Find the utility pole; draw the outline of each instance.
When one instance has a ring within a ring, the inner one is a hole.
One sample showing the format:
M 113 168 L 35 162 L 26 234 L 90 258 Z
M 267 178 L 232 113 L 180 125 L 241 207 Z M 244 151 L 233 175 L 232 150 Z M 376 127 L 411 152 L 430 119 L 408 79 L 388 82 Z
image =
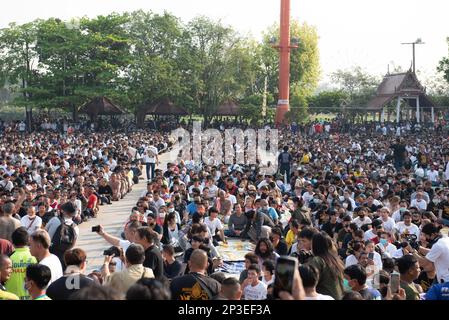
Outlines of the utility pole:
M 281 0 L 280 27 L 280 41 L 279 45 L 273 47 L 278 48 L 280 53 L 279 76 L 279 98 L 277 106 L 275 123 L 278 125 L 284 123 L 285 115 L 289 110 L 289 98 L 290 76 L 290 52 L 292 48 L 296 48 L 299 46 L 290 44 L 290 0 Z
M 402 45 L 412 45 L 413 55 L 412 65 L 413 67 L 413 73 L 416 73 L 415 55 L 415 45 L 418 44 L 426 44 L 421 40 L 423 39 L 419 38 L 414 42 L 408 43 L 402 43 Z

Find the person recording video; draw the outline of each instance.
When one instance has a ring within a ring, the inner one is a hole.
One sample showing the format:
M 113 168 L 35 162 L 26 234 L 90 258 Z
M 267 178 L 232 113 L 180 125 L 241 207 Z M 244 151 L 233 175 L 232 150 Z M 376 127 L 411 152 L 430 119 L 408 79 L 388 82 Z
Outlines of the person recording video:
M 449 237 L 443 237 L 440 233 L 438 228 L 434 224 L 430 223 L 424 226 L 421 231 L 425 236 L 430 248 L 420 247 L 415 249 L 410 246 L 406 249 L 417 258 L 421 267 L 430 270 L 435 269 L 437 279 L 439 283 L 448 282 L 449 280 Z

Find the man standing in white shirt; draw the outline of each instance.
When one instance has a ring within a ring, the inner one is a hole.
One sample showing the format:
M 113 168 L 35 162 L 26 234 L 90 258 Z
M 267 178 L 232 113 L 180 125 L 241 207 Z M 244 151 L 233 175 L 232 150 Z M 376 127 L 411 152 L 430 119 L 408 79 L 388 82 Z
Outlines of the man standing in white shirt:
M 422 229 L 422 233 L 426 236 L 426 241 L 431 244 L 431 249 L 420 247 L 418 251 L 408 248 L 418 260 L 420 267 L 426 270 L 435 270 L 438 283 L 449 282 L 449 237 L 443 237 L 439 232 L 438 228 L 433 223 L 427 223 Z
M 146 168 L 147 180 L 150 180 L 154 178 L 155 172 L 155 165 L 159 163 L 158 154 L 158 150 L 154 145 L 153 141 L 150 141 L 149 144 L 144 153 L 143 159 L 146 165 Z
M 39 230 L 30 235 L 30 252 L 37 260 L 41 265 L 45 265 L 50 268 L 51 272 L 51 277 L 50 284 L 58 279 L 63 276 L 63 272 L 61 263 L 59 259 L 56 255 L 50 253 L 49 249 L 51 244 L 50 236 L 47 231 L 43 230 Z

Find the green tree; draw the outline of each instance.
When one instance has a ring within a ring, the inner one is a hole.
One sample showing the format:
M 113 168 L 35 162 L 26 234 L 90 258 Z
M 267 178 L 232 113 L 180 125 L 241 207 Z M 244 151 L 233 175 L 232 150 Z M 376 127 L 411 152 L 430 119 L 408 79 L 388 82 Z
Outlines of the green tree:
M 2 87 L 7 83 L 11 84 L 12 91 L 17 91 L 21 93 L 20 98 L 16 99 L 16 104 L 25 106 L 27 119 L 28 128 L 31 128 L 32 116 L 32 108 L 29 103 L 31 96 L 28 88 L 33 85 L 37 72 L 37 53 L 35 49 L 36 43 L 36 23 L 33 22 L 20 25 L 13 23 L 9 24 L 9 27 L 0 30 L 0 83 Z
M 297 21 L 292 21 L 291 26 L 291 38 L 298 39 L 298 48 L 291 51 L 290 83 L 291 83 L 291 99 L 295 100 L 295 95 L 302 94 L 301 99 L 306 99 L 313 94 L 318 85 L 320 74 L 319 54 L 318 45 L 318 36 L 316 28 L 305 23 L 301 24 Z M 264 33 L 263 40 L 259 53 L 262 66 L 261 70 L 258 75 L 258 86 L 262 93 L 263 84 L 266 76 L 268 79 L 268 91 L 274 95 L 276 102 L 278 97 L 279 52 L 273 46 L 273 40 L 279 41 L 279 25 L 273 25 Z M 299 90 L 294 88 L 298 86 L 302 89 Z
M 349 70 L 338 70 L 331 75 L 331 79 L 340 86 L 340 89 L 347 93 L 351 98 L 358 94 L 363 92 L 369 89 L 375 88 L 379 82 L 377 78 L 369 74 L 365 71 L 359 66 L 357 66 Z
M 58 19 L 50 19 L 39 22 L 37 26 L 38 32 L 36 49 L 38 53 L 40 74 L 39 80 L 32 89 L 35 94 L 34 104 L 49 108 L 65 108 L 72 110 L 74 119 L 76 119 L 78 108 L 84 103 L 97 96 L 109 96 L 112 100 L 121 102 L 125 101 L 124 80 L 121 76 L 125 68 L 129 63 L 129 46 L 124 27 L 127 20 L 127 15 L 112 14 L 107 16 L 99 16 L 94 19 L 82 18 L 78 26 L 74 28 L 69 24 Z
M 444 79 L 449 83 L 449 54 L 447 57 L 443 57 L 439 64 L 437 68 L 438 72 L 442 73 L 444 75 Z M 449 37 L 448 36 L 446 40 L 449 48 Z
M 309 93 L 308 93 L 306 88 L 296 83 L 291 90 L 291 95 L 290 104 L 291 110 L 286 114 L 286 118 L 291 122 L 302 123 L 306 122 L 309 118 L 308 105 L 308 97 Z
M 363 109 L 371 98 L 375 95 L 377 86 L 380 81 L 379 79 L 363 70 L 359 65 L 349 70 L 338 70 L 331 75 L 332 80 L 334 81 L 347 96 L 343 110 L 343 114 L 351 113 L 354 119 L 357 114 L 361 113 Z
M 340 90 L 335 90 L 333 91 L 323 91 L 309 98 L 308 102 L 311 109 L 313 113 L 337 113 L 341 112 L 341 108 L 342 104 L 348 97 L 346 93 Z
M 197 17 L 190 22 L 187 26 L 187 32 L 190 38 L 189 52 L 191 53 L 190 88 L 190 95 L 195 102 L 197 111 L 203 115 L 207 124 L 219 105 L 227 100 L 236 100 L 243 95 L 247 88 L 247 79 L 251 79 L 250 67 L 251 59 L 247 59 L 244 54 L 248 49 L 245 44 L 245 41 L 239 37 L 233 29 L 225 26 L 218 22 L 213 21 L 205 17 Z
M 143 103 L 154 103 L 163 98 L 167 98 L 176 103 L 187 103 L 180 98 L 186 93 L 187 73 L 190 62 L 185 49 L 186 41 L 182 24 L 177 17 L 167 13 L 160 15 L 149 12 L 137 11 L 130 14 L 130 22 L 128 27 L 128 31 L 132 45 L 131 52 L 133 59 L 127 71 L 127 76 L 129 80 L 129 85 L 128 89 L 131 106 L 136 107 Z

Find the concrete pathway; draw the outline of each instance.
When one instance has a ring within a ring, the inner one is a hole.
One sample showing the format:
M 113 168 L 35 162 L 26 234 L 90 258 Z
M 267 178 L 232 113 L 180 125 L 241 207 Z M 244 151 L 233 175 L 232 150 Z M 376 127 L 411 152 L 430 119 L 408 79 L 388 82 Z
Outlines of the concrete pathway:
M 110 205 L 106 205 L 100 206 L 100 211 L 96 219 L 92 219 L 79 225 L 80 235 L 75 247 L 81 248 L 86 251 L 88 263 L 87 270 L 90 272 L 96 269 L 100 269 L 104 260 L 103 251 L 112 246 L 96 233 L 91 231 L 92 226 L 101 225 L 104 227 L 105 231 L 112 235 L 119 237 L 123 230 L 124 224 L 131 212 L 131 208 L 135 205 L 141 194 L 146 188 L 146 180 L 140 180 L 138 184 L 133 186 L 133 190 L 129 193 L 121 200 Z M 165 169 L 169 158 L 171 157 L 170 153 L 164 153 L 159 158 L 160 162 L 159 169 Z M 145 171 L 143 176 L 146 177 Z

